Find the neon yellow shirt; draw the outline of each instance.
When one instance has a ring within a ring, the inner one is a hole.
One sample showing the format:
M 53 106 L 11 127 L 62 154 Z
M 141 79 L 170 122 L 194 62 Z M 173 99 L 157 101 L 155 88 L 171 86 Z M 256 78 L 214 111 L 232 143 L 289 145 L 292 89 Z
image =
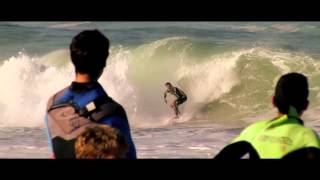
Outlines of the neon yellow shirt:
M 304 127 L 297 118 L 298 117 L 296 111 L 291 109 L 289 115 L 284 115 L 276 119 L 258 122 L 250 126 L 243 131 L 237 138 L 232 141 L 232 143 L 240 141 L 245 141 L 250 142 L 257 151 L 261 159 L 262 158 L 270 158 L 274 159 L 281 158 L 285 155 L 291 152 L 302 148 L 311 147 L 315 147 L 320 149 L 320 141 L 318 136 L 312 129 Z

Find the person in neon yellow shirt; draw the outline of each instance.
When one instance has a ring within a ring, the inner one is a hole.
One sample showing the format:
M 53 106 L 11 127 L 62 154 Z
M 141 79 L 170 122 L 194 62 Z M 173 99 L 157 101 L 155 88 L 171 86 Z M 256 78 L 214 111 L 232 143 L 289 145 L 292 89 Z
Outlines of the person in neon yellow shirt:
M 304 127 L 303 122 L 300 118 L 305 110 L 307 109 L 309 104 L 308 97 L 309 94 L 307 78 L 303 75 L 298 73 L 289 73 L 281 77 L 276 86 L 275 93 L 273 97 L 273 105 L 278 109 L 278 113 L 277 117 L 271 120 L 260 121 L 251 125 L 241 132 L 239 136 L 233 140 L 231 144 L 239 142 L 249 142 L 261 158 L 279 159 L 291 153 L 304 148 L 315 148 L 320 149 L 320 141 L 316 132 L 309 128 Z

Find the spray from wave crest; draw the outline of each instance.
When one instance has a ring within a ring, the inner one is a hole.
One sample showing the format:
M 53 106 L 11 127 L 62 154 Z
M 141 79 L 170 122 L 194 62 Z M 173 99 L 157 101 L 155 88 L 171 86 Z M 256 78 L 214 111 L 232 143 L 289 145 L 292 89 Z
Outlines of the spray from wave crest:
M 47 67 L 38 63 L 38 58 L 33 58 L 23 53 L 19 53 L 19 56 L 14 56 L 5 61 L 0 68 L 0 82 L 3 86 L 0 89 L 1 98 L 0 99 L 1 108 L 0 119 L 0 126 L 42 126 L 47 99 L 55 92 L 59 90 L 59 88 L 64 86 L 71 80 L 73 76 L 70 70 L 71 67 L 59 70 L 53 67 Z M 53 81 L 53 79 L 57 79 L 57 81 Z

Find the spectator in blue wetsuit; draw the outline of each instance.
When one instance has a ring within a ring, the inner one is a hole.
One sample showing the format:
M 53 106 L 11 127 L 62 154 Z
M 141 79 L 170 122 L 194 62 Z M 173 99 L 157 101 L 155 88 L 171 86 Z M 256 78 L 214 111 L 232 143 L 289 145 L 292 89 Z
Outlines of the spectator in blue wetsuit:
M 135 146 L 131 136 L 130 128 L 124 108 L 107 95 L 103 88 L 98 82 L 99 77 L 101 76 L 106 65 L 106 61 L 109 55 L 109 40 L 101 33 L 97 30 L 86 30 L 74 37 L 70 45 L 71 60 L 75 68 L 75 80 L 67 87 L 53 95 L 49 100 L 47 106 L 47 113 L 45 118 L 45 122 L 50 145 L 55 158 L 75 158 L 75 139 L 87 128 L 99 124 L 105 124 L 118 129 L 125 137 L 129 145 L 129 150 L 125 157 L 129 159 L 136 159 L 136 153 Z

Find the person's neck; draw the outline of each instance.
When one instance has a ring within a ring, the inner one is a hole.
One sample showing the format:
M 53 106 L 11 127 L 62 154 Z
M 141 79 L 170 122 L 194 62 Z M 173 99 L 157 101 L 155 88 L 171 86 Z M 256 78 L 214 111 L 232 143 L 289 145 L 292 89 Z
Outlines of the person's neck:
M 282 117 L 280 116 L 286 115 L 280 112 L 278 112 L 278 114 L 277 118 Z M 300 118 L 302 114 L 298 114 L 297 118 Z
M 278 112 L 277 118 L 282 117 L 280 116 L 286 115 L 280 112 Z
M 81 74 L 77 73 L 75 78 L 75 82 L 80 83 L 88 83 L 93 81 L 93 79 L 87 74 Z

